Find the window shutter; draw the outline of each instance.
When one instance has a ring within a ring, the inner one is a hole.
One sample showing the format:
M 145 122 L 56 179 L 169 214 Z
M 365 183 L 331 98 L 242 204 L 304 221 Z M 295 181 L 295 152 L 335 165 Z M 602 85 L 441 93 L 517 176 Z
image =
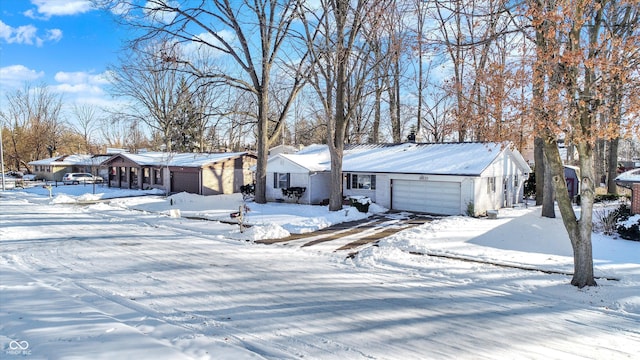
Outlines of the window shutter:
M 291 187 L 290 184 L 290 173 L 287 173 L 286 176 L 286 186 L 287 188 Z
M 274 174 L 273 179 L 273 189 L 278 188 L 278 173 L 275 173 L 274 171 L 273 176 Z
M 371 182 L 371 189 L 374 190 L 376 189 L 376 175 L 372 175 L 370 176 Z
M 347 174 L 346 177 L 347 175 L 346 182 L 346 187 L 347 189 L 351 189 L 351 174 Z

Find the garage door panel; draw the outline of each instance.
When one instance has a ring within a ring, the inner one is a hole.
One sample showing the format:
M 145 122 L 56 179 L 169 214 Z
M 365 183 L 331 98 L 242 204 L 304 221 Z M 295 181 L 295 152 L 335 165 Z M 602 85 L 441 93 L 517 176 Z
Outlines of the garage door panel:
M 199 194 L 199 173 L 189 173 L 173 172 L 171 180 L 171 192 L 177 193 L 181 192 L 185 192 L 190 193 Z
M 402 210 L 450 215 L 456 215 L 460 213 L 460 204 L 461 192 L 460 183 L 454 182 L 421 181 L 403 180 L 393 180 L 392 197 L 392 208 L 396 210 Z

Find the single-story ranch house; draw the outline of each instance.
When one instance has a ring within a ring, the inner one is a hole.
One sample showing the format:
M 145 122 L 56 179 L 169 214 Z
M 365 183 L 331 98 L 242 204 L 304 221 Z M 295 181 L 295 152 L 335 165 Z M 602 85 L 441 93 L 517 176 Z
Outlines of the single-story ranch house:
M 224 153 L 182 153 L 149 152 L 140 154 L 121 153 L 115 155 L 103 163 L 109 169 L 108 182 L 110 187 L 133 189 L 146 189 L 155 188 L 162 189 L 170 193 L 183 192 L 205 195 L 229 194 L 239 192 L 242 185 L 253 182 L 253 174 L 250 168 L 256 164 L 257 157 L 253 154 L 246 152 Z
M 96 155 L 76 154 L 74 155 L 63 155 L 50 158 L 32 161 L 28 163 L 33 168 L 33 173 L 37 179 L 41 179 L 49 181 L 61 181 L 65 173 L 77 172 L 84 173 L 89 173 L 106 178 L 108 170 L 100 165 L 106 160 L 110 158 L 110 155 Z
M 521 203 L 523 199 L 523 185 L 531 170 L 521 154 L 508 143 L 443 143 L 425 144 L 409 143 L 388 145 L 346 145 L 343 159 L 343 196 L 366 196 L 379 205 L 391 209 L 448 215 L 469 214 L 482 215 L 489 211 Z M 267 182 L 266 195 L 268 201 L 296 201 L 307 204 L 320 204 L 329 198 L 330 156 L 326 145 L 313 145 L 294 154 L 277 154 L 267 161 Z M 299 198 L 289 198 L 283 194 L 291 194 L 291 187 L 304 190 Z

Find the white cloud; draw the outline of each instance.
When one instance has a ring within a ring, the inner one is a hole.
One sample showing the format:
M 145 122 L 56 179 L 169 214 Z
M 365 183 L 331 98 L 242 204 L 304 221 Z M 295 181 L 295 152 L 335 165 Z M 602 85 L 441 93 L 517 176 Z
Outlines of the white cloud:
M 6 88 L 19 88 L 26 82 L 34 81 L 43 77 L 45 72 L 40 71 L 40 72 L 30 69 L 22 65 L 13 65 L 0 68 L 0 83 L 1 87 Z
M 107 79 L 106 73 L 100 74 L 93 74 L 85 72 L 59 72 L 55 74 L 54 78 L 57 82 L 66 84 L 71 85 L 79 85 L 83 84 L 92 85 L 106 85 L 109 83 Z
M 103 95 L 104 93 L 103 89 L 98 86 L 84 83 L 82 84 L 68 84 L 64 83 L 66 84 L 61 84 L 51 87 L 56 91 L 60 93 L 65 93 L 87 95 Z
M 42 14 L 45 18 L 49 18 L 52 16 L 59 16 L 81 14 L 93 10 L 93 7 L 90 0 L 31 0 L 31 3 L 37 7 L 38 14 Z M 24 13 L 25 16 L 36 18 L 36 17 L 32 10 L 29 10 Z
M 47 30 L 47 33 L 46 40 L 57 42 L 58 41 L 62 38 L 62 31 L 59 29 L 49 29 L 51 30 Z
M 12 27 L 6 24 L 0 20 L 0 38 L 5 39 L 5 40 L 11 37 L 11 35 L 13 31 Z
M 177 7 L 178 5 L 173 1 L 156 0 L 154 1 L 147 1 L 145 5 L 143 10 L 148 19 L 153 22 L 157 22 L 167 24 L 171 23 L 175 18 L 177 14 L 174 12 L 167 10 L 168 7 Z
M 42 46 L 45 41 L 58 41 L 62 38 L 63 34 L 62 30 L 58 29 L 50 29 L 46 31 L 46 35 L 44 39 L 38 36 L 38 28 L 30 24 L 17 27 L 18 28 L 11 27 L 0 20 L 0 38 L 9 44 L 18 44 Z

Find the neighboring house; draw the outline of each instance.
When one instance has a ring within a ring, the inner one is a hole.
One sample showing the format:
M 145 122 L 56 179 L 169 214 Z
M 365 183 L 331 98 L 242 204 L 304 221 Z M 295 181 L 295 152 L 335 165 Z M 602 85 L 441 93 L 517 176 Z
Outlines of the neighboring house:
M 632 193 L 631 202 L 631 210 L 632 214 L 640 214 L 640 168 L 625 172 L 616 177 L 615 181 L 618 186 L 620 186 L 631 189 Z
M 330 171 L 330 162 L 328 148 L 323 145 L 312 145 L 295 154 L 277 154 L 269 158 L 267 162 L 267 171 L 266 197 L 267 201 L 286 201 L 290 200 L 305 204 L 319 204 L 325 202 L 329 197 Z M 294 198 L 289 198 L 283 194 L 283 189 L 289 189 L 294 187 L 306 188 L 300 199 Z
M 32 168 L 32 173 L 39 179 L 43 179 L 49 181 L 61 181 L 65 173 L 77 172 L 88 173 L 107 178 L 107 169 L 101 166 L 102 162 L 108 159 L 111 155 L 86 155 L 80 154 L 78 155 L 65 155 L 44 159 L 32 161 L 28 163 Z
M 346 145 L 343 159 L 343 196 L 366 196 L 379 205 L 391 209 L 450 215 L 466 214 L 470 210 L 476 215 L 485 214 L 487 210 L 510 207 L 523 201 L 523 185 L 531 170 L 519 152 L 508 144 L 490 143 L 450 143 L 428 144 L 405 143 L 390 145 Z M 267 201 L 288 200 L 283 196 L 282 188 L 303 187 L 307 189 L 300 199 L 299 203 L 318 204 L 329 197 L 330 157 L 326 146 L 316 145 L 304 149 L 294 155 L 278 154 L 267 161 Z
M 239 192 L 242 185 L 254 182 L 250 168 L 256 164 L 256 156 L 247 152 L 225 153 L 177 153 L 149 152 L 139 154 L 121 153 L 113 156 L 103 164 L 109 168 L 108 183 L 110 187 L 133 189 L 145 189 L 156 188 L 164 190 L 170 193 L 185 192 L 204 195 L 229 194 Z

